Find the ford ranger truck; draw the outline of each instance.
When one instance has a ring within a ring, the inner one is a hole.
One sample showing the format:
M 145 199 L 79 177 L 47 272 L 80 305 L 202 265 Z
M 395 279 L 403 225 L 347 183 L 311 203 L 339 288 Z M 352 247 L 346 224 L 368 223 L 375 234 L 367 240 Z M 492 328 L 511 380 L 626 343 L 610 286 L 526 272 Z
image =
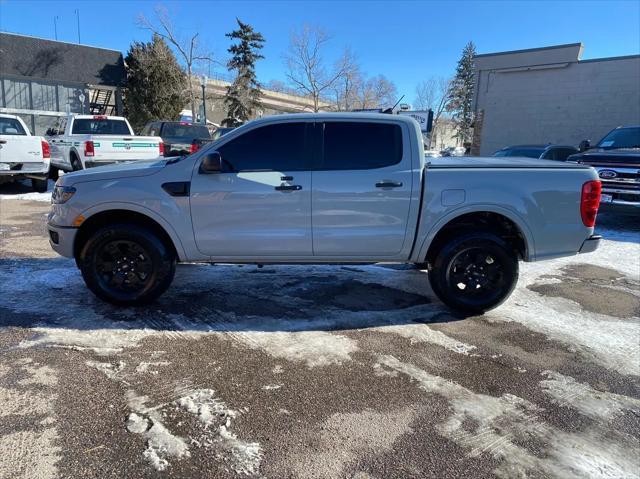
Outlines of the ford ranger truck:
M 594 168 L 577 164 L 526 158 L 442 158 L 426 164 L 420 127 L 411 117 L 385 114 L 326 113 L 282 115 L 262 118 L 241 126 L 189 156 L 69 173 L 57 181 L 47 222 L 51 246 L 61 255 L 75 259 L 88 288 L 101 299 L 121 306 L 148 303 L 164 292 L 172 282 L 177 262 L 279 264 L 410 262 L 427 271 L 433 291 L 450 307 L 470 313 L 480 313 L 499 305 L 509 297 L 517 282 L 519 261 L 537 261 L 595 251 L 601 238 L 593 233 L 600 196 L 600 182 Z
M 150 137 L 136 136 L 127 120 L 123 117 L 96 115 L 70 115 L 61 119 L 58 125 L 47 132 L 47 138 L 51 146 L 51 164 L 58 169 L 65 171 L 73 171 L 116 163 L 154 159 L 163 155 L 163 145 L 159 137 Z
M 581 144 L 581 153 L 570 156 L 568 160 L 591 166 L 595 168 L 602 182 L 602 192 L 601 201 L 604 207 L 621 210 L 640 212 L 640 126 L 625 126 L 616 128 L 610 132 L 594 147 L 590 147 L 589 143 L 586 139 Z
M 33 190 L 39 192 L 45 192 L 47 188 L 50 165 L 50 148 L 48 143 L 44 138 L 37 136 L 32 136 L 27 126 L 20 117 L 6 114 L 0 114 L 0 184 L 26 179 L 30 179 Z

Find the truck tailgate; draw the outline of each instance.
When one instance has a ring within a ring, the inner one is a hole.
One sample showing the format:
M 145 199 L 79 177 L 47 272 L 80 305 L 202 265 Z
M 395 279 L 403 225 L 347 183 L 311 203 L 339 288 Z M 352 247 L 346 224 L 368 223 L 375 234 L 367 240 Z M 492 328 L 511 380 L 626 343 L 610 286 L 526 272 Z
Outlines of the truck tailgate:
M 160 141 L 159 137 L 117 136 L 92 136 L 88 139 L 93 141 L 94 151 L 93 161 L 99 162 L 102 161 L 108 162 L 113 161 L 138 160 L 145 160 L 154 159 L 160 156 L 160 149 L 159 145 Z
M 44 161 L 42 155 L 42 151 L 41 138 L 36 136 L 16 135 L 0 135 L 0 171 L 4 171 L 12 169 L 11 164 L 42 164 Z

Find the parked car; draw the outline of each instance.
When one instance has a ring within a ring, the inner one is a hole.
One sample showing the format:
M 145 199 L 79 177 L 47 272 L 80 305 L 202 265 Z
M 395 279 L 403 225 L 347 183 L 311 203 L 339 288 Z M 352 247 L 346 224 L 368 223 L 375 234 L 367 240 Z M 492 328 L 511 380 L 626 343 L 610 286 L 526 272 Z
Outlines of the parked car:
M 39 192 L 47 191 L 47 187 L 50 165 L 50 148 L 48 142 L 42 137 L 33 135 L 20 117 L 6 114 L 0 114 L 0 184 L 21 180 L 27 178 L 31 180 L 32 190 Z
M 440 152 L 437 150 L 429 150 L 425 149 L 424 153 L 426 158 L 437 158 L 442 156 Z
M 57 168 L 66 171 L 74 171 L 96 166 L 135 160 L 147 160 L 157 158 L 163 154 L 163 145 L 159 138 L 148 136 L 136 136 L 127 120 L 123 117 L 95 115 L 70 115 L 60 119 L 57 126 L 48 130 L 47 139 L 51 146 L 51 164 Z
M 441 156 L 447 157 L 456 156 L 460 157 L 465 155 L 466 150 L 465 149 L 465 148 L 461 146 L 456 146 L 458 147 L 448 147 L 441 151 Z
M 580 143 L 580 152 L 570 157 L 569 160 L 592 166 L 596 169 L 602 182 L 602 204 L 629 209 L 635 209 L 640 208 L 640 126 L 627 126 L 616 128 L 610 132 L 592 148 L 588 139 Z
M 511 294 L 518 278 L 518 260 L 534 261 L 589 252 L 597 248 L 601 237 L 593 235 L 601 184 L 594 169 L 577 163 L 553 162 L 520 158 L 443 158 L 426 165 L 419 125 L 409 116 L 358 113 L 273 115 L 245 124 L 192 155 L 137 165 L 107 167 L 63 176 L 57 182 L 48 219 L 50 244 L 62 256 L 75 257 L 88 288 L 103 300 L 122 305 L 145 304 L 162 294 L 172 282 L 177 261 L 216 263 L 360 263 L 393 262 L 413 263 L 428 270 L 433 291 L 452 308 L 477 314 L 497 306 Z
M 222 127 L 216 129 L 212 136 L 212 138 L 214 141 L 218 139 L 222 136 L 234 130 L 236 128 L 230 127 Z
M 209 130 L 205 125 L 181 121 L 155 121 L 149 123 L 142 129 L 141 134 L 147 136 L 160 137 L 163 143 L 164 149 L 164 156 L 168 157 L 194 153 L 204 145 L 212 140 Z
M 519 145 L 506 147 L 494 153 L 494 156 L 505 157 L 523 157 L 544 159 L 560 161 L 566 161 L 570 155 L 572 155 L 578 152 L 578 148 L 571 146 L 546 144 L 548 145 Z

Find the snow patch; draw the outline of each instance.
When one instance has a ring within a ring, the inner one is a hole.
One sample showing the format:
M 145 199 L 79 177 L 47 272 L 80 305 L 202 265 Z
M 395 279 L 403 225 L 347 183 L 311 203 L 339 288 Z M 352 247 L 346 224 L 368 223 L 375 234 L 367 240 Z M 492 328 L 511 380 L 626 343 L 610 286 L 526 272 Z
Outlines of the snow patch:
M 275 390 L 279 389 L 283 387 L 283 384 L 269 384 L 262 386 L 263 391 L 264 390 Z
M 537 416 L 542 411 L 538 406 L 526 400 L 510 394 L 504 394 L 498 397 L 475 393 L 457 383 L 429 373 L 413 365 L 401 362 L 393 356 L 381 356 L 379 362 L 413 379 L 421 389 L 430 394 L 436 394 L 449 401 L 452 413 L 448 419 L 435 427 L 439 432 L 465 449 L 470 457 L 489 455 L 501 462 L 494 472 L 497 476 L 505 478 L 528 477 L 533 473 L 551 477 L 575 478 L 592 477 L 596 478 L 637 477 L 640 461 L 635 453 L 638 444 L 626 436 L 613 434 L 605 425 L 596 425 L 585 433 L 568 433 L 545 423 Z M 521 445 L 529 442 L 533 438 L 548 446 L 542 451 L 531 452 Z
M 159 372 L 156 370 L 149 370 L 150 367 L 167 366 L 171 364 L 170 362 L 166 361 L 156 361 L 154 362 L 141 362 L 136 366 L 135 371 L 138 373 L 147 373 L 157 375 Z
M 187 443 L 181 438 L 172 434 L 160 421 L 153 423 L 150 429 L 143 433 L 147 441 L 147 448 L 142 454 L 156 470 L 163 471 L 168 467 L 169 463 L 167 458 L 181 458 L 190 456 L 190 454 Z
M 223 401 L 215 397 L 215 392 L 211 389 L 202 389 L 196 391 L 189 395 L 180 398 L 176 401 L 177 405 L 193 415 L 197 416 L 200 421 L 207 426 L 211 425 L 216 420 L 220 421 L 222 419 L 235 418 L 237 413 L 227 407 Z
M 149 428 L 149 420 L 135 413 L 131 413 L 128 418 L 126 422 L 126 427 L 128 431 L 133 433 L 140 434 L 146 432 Z
M 540 382 L 542 389 L 553 398 L 554 402 L 564 407 L 571 407 L 592 418 L 609 420 L 627 410 L 640 414 L 640 400 L 623 395 L 595 390 L 587 384 L 577 382 L 574 378 L 552 371 L 547 371 L 541 373 L 549 378 Z
M 119 361 L 115 364 L 111 363 L 107 363 L 92 361 L 86 361 L 87 366 L 94 368 L 103 373 L 110 379 L 115 379 L 118 375 L 124 368 L 127 364 L 123 361 Z
M 52 191 L 47 192 L 41 193 L 36 192 L 13 194 L 0 194 L 0 201 L 7 200 L 16 200 L 35 201 L 51 203 L 51 199 Z
M 428 343 L 437 345 L 459 354 L 467 355 L 472 351 L 476 349 L 476 346 L 471 345 L 464 343 L 452 338 L 441 332 L 433 329 L 425 324 L 414 323 L 410 324 L 397 325 L 374 328 L 386 333 L 392 333 L 410 339 L 411 343 Z

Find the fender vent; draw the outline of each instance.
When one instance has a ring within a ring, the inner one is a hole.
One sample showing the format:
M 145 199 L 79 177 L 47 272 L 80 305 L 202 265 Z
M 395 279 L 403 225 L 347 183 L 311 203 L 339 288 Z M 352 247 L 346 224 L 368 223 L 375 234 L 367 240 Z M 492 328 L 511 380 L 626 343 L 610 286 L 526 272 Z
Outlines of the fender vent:
M 176 197 L 184 197 L 189 196 L 190 192 L 190 182 L 168 182 L 163 184 L 162 183 L 162 188 L 170 195 Z

